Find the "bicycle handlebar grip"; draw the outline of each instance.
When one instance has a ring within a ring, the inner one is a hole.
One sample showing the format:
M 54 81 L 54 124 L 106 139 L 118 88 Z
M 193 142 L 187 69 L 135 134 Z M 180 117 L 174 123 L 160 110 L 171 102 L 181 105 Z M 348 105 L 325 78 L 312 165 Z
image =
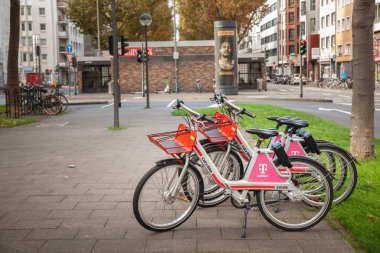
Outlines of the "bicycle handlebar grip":
M 246 110 L 245 109 L 244 114 L 252 118 L 255 118 L 256 116 L 256 115 Z

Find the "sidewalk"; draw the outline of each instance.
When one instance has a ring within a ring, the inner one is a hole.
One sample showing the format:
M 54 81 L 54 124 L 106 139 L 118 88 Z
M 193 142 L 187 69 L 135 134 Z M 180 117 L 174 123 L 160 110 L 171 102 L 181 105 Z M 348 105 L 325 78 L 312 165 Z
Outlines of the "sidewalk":
M 331 228 L 325 220 L 315 227 L 303 232 L 294 233 L 284 232 L 273 227 L 256 212 L 249 212 L 247 239 L 241 239 L 241 227 L 243 216 L 243 210 L 234 208 L 228 201 L 218 207 L 205 209 L 198 208 L 189 220 L 177 229 L 164 233 L 153 233 L 142 228 L 134 218 L 132 208 L 132 198 L 135 187 L 145 172 L 153 166 L 155 161 L 167 157 L 164 153 L 148 141 L 145 134 L 173 130 L 183 118 L 171 117 L 168 109 L 121 109 L 120 124 L 128 126 L 128 130 L 116 131 L 106 130 L 113 122 L 112 109 L 101 109 L 95 108 L 74 110 L 69 108 L 68 112 L 60 116 L 49 118 L 37 124 L 7 129 L 0 129 L 0 200 L 0 253 L 15 252 L 92 252 L 232 252 L 335 252 L 349 253 L 355 250 L 344 240 L 342 231 Z

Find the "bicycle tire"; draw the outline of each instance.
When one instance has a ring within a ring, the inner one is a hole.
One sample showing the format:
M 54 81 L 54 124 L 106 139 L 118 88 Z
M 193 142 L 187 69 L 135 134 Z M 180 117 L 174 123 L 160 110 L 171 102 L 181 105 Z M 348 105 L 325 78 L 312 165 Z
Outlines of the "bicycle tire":
M 199 172 L 191 166 L 189 166 L 184 178 L 175 196 L 170 198 L 164 197 L 165 187 L 170 187 L 174 186 L 175 181 L 174 177 L 178 176 L 179 172 L 183 169 L 183 165 L 178 161 L 174 159 L 167 159 L 162 163 L 158 164 L 151 169 L 142 177 L 135 190 L 133 198 L 133 210 L 136 218 L 140 225 L 149 230 L 157 232 L 162 232 L 174 229 L 186 221 L 193 213 L 197 206 L 203 186 L 202 178 Z M 156 184 L 146 184 L 158 173 L 165 173 L 161 175 L 162 181 L 159 180 L 154 182 Z M 188 202 L 191 204 L 181 213 L 181 208 Z M 170 169 L 172 178 L 168 183 L 168 173 Z M 157 200 L 154 202 L 153 194 L 157 194 Z M 161 217 L 163 219 L 167 218 L 167 221 L 158 222 Z M 156 215 L 161 210 L 165 215 Z M 189 180 L 192 180 L 193 185 L 189 185 Z M 147 217 L 151 211 L 152 217 Z M 161 187 L 157 185 L 162 182 L 163 183 Z M 186 180 L 186 186 L 182 185 Z M 194 188 L 189 190 L 189 186 Z M 190 198 L 188 194 L 192 194 Z M 166 215 L 170 214 L 170 217 Z
M 310 181 L 305 181 L 298 185 L 294 181 L 294 185 L 298 188 L 294 191 L 272 191 L 266 190 L 258 191 L 257 198 L 258 207 L 262 215 L 269 223 L 278 228 L 287 231 L 302 231 L 317 225 L 325 216 L 331 208 L 333 197 L 333 191 L 331 181 L 327 172 L 321 164 L 307 157 L 291 156 L 288 158 L 294 166 L 307 166 L 307 168 L 312 169 L 313 173 L 305 173 L 304 178 L 310 178 Z M 315 192 L 311 194 L 308 192 L 314 187 L 314 180 L 318 180 L 315 184 L 317 188 L 321 182 L 323 187 L 319 195 L 315 195 Z M 288 206 L 289 210 L 284 211 Z M 317 211 L 314 215 L 313 211 Z
M 340 203 L 348 199 L 354 191 L 356 187 L 357 181 L 357 170 L 354 159 L 346 152 L 341 148 L 333 144 L 329 144 L 317 143 L 318 147 L 321 152 L 321 155 L 312 154 L 308 154 L 316 157 L 320 163 L 322 163 L 328 171 L 332 177 L 332 182 L 334 193 L 334 198 L 333 203 L 336 204 Z
M 62 106 L 61 112 L 65 112 L 67 109 L 69 104 L 67 98 L 62 94 L 58 94 L 60 95 L 57 95 L 61 102 Z
M 62 105 L 58 97 L 50 94 L 51 95 L 46 96 L 42 101 L 42 105 L 44 112 L 50 115 L 55 115 L 61 112 Z

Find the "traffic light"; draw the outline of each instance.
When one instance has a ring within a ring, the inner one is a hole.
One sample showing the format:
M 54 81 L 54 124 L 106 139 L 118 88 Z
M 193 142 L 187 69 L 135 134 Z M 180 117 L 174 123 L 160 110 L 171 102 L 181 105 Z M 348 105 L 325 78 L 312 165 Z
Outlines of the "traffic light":
M 108 38 L 108 42 L 109 50 L 110 55 L 113 55 L 113 36 L 109 36 Z
M 265 57 L 267 63 L 269 60 L 269 52 L 267 51 L 265 51 Z
M 143 59 L 142 50 L 137 50 L 137 61 L 140 63 L 142 63 Z
M 302 55 L 306 54 L 307 48 L 307 44 L 306 40 L 303 40 L 303 38 L 300 42 L 300 54 Z
M 128 37 L 127 36 L 123 37 L 125 36 L 121 36 L 121 55 L 124 55 L 128 53 L 130 51 L 126 48 L 129 46 L 128 40 Z
M 77 68 L 77 59 L 75 55 L 74 55 L 72 59 L 72 66 L 75 68 Z

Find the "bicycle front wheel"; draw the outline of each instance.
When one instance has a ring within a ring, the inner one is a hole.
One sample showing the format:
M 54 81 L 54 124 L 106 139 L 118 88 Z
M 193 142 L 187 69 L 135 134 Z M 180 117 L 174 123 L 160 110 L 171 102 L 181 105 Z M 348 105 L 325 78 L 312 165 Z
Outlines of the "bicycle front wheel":
M 43 100 L 43 109 L 45 112 L 46 113 L 51 115 L 55 115 L 61 112 L 62 106 L 62 105 L 58 97 L 54 95 L 47 95 Z
M 322 165 L 312 159 L 304 157 L 289 157 L 290 160 L 296 172 L 291 174 L 292 182 L 295 187 L 294 189 L 285 191 L 261 191 L 256 195 L 259 209 L 266 220 L 276 227 L 286 231 L 301 231 L 312 227 L 319 223 L 329 211 L 333 200 L 333 188 L 328 174 Z
M 184 166 L 174 159 L 168 159 L 153 168 L 145 174 L 137 186 L 133 199 L 133 208 L 134 214 L 138 222 L 145 228 L 152 231 L 161 232 L 173 229 L 186 221 L 191 215 L 197 206 L 201 190 L 203 186 L 202 180 L 199 172 L 190 166 L 183 179 L 182 178 L 178 188 L 174 189 L 179 180 L 179 178 Z
M 60 94 L 58 95 L 57 95 L 62 105 L 61 113 L 62 112 L 63 112 L 67 110 L 69 104 L 67 99 L 64 95 Z

